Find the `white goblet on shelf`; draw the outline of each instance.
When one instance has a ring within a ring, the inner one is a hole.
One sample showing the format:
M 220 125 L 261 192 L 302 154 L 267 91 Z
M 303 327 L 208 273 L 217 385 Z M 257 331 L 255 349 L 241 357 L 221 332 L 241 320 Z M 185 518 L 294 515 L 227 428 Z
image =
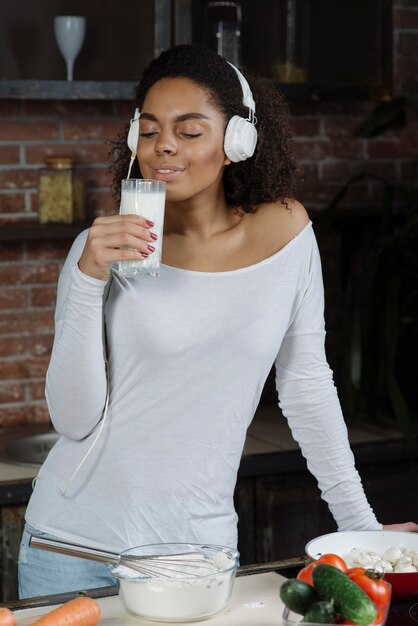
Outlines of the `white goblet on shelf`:
M 54 19 L 54 29 L 56 41 L 60 51 L 66 62 L 67 76 L 67 81 L 73 81 L 73 70 L 74 62 L 80 51 L 84 41 L 86 26 L 86 19 L 81 16 L 56 16 Z

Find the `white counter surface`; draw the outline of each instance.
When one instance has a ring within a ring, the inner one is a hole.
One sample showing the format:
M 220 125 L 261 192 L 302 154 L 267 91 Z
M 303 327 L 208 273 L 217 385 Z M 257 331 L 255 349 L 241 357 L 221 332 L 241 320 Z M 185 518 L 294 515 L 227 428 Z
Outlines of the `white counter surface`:
M 0 482 L 15 482 L 20 480 L 29 481 L 33 479 L 37 475 L 38 469 L 33 467 L 20 465 L 11 463 L 0 462 Z
M 279 587 L 286 579 L 277 573 L 272 572 L 245 576 L 236 578 L 231 599 L 227 608 L 221 613 L 203 622 L 193 622 L 197 623 L 204 623 L 208 626 L 281 626 L 282 622 L 281 618 L 284 608 L 279 596 Z M 100 624 L 104 626 L 155 626 L 158 622 L 146 620 L 129 614 L 124 609 L 117 595 L 96 599 L 101 609 L 102 618 Z M 40 616 L 52 611 L 55 606 L 30 609 L 16 610 L 17 626 L 28 626 Z M 177 622 L 174 626 L 181 626 L 186 624 Z M 174 624 L 173 622 L 164 622 L 164 624 Z

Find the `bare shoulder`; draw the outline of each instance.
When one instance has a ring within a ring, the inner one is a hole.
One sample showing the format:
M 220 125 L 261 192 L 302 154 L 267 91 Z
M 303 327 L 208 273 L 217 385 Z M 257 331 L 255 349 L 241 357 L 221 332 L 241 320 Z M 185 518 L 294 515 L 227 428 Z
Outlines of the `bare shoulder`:
M 256 262 L 272 256 L 283 248 L 305 228 L 310 222 L 308 214 L 302 204 L 293 198 L 285 198 L 280 201 L 260 204 L 253 213 L 247 213 L 241 223 L 241 227 L 245 234 L 246 249 L 251 250 L 252 262 Z
M 253 214 L 252 225 L 254 234 L 258 237 L 262 237 L 270 252 L 273 253 L 282 247 L 302 231 L 310 221 L 307 211 L 302 204 L 295 199 L 291 198 L 286 198 L 281 201 L 261 204 Z
M 283 233 L 287 233 L 292 237 L 294 236 L 306 226 L 310 220 L 307 212 L 303 205 L 295 199 L 291 198 L 285 198 L 283 200 L 271 203 L 265 203 L 259 206 L 255 214 L 262 224 L 268 225 L 272 228 L 278 227 Z

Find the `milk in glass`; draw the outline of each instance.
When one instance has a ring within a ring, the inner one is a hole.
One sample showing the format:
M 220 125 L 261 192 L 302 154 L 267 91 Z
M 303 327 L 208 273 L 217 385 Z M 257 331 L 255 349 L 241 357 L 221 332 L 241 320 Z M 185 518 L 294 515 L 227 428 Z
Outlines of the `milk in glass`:
M 163 227 L 165 206 L 165 197 L 166 183 L 162 181 L 158 181 L 143 179 L 129 179 L 122 181 L 121 201 L 120 208 L 120 214 L 134 214 L 143 216 L 146 220 L 151 220 L 155 224 L 151 228 L 151 232 L 155 233 L 158 238 L 152 245 L 156 249 L 148 257 L 140 260 L 119 261 L 114 268 L 118 273 L 124 276 L 133 276 L 138 275 L 145 276 L 158 277 L 160 272 L 160 267 L 162 248 Z

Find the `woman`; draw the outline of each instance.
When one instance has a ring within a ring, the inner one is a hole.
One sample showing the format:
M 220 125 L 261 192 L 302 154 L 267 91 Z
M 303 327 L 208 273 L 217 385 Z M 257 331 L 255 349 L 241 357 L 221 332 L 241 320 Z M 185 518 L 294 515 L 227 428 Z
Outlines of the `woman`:
M 53 425 L 62 436 L 42 467 L 27 513 L 19 565 L 21 597 L 112 584 L 106 566 L 28 548 L 28 532 L 45 533 L 70 541 L 120 551 L 136 545 L 160 542 L 204 542 L 236 547 L 237 539 L 233 494 L 246 431 L 253 417 L 267 375 L 275 362 L 280 405 L 340 529 L 381 529 L 365 497 L 348 443 L 346 430 L 324 350 L 323 291 L 318 250 L 306 210 L 291 195 L 298 172 L 282 112 L 283 104 L 276 90 L 255 79 L 250 80 L 258 124 L 246 86 L 236 70 L 221 57 L 202 47 L 180 46 L 162 53 L 145 71 L 137 91 L 135 106 L 140 110 L 135 176 L 166 181 L 167 194 L 161 275 L 159 279 L 127 279 L 115 274 L 105 308 L 109 363 L 109 400 L 106 419 L 102 419 L 107 387 L 103 343 L 103 295 L 112 263 L 122 259 L 140 259 L 153 253 L 155 238 L 151 223 L 135 215 L 101 217 L 75 241 L 60 277 L 56 313 L 56 332 L 45 391 Z M 130 156 L 125 137 L 117 146 L 115 189 L 126 175 Z M 250 136 L 241 155 L 242 139 L 228 123 L 236 115 Z M 399 527 L 417 531 L 413 523 Z

